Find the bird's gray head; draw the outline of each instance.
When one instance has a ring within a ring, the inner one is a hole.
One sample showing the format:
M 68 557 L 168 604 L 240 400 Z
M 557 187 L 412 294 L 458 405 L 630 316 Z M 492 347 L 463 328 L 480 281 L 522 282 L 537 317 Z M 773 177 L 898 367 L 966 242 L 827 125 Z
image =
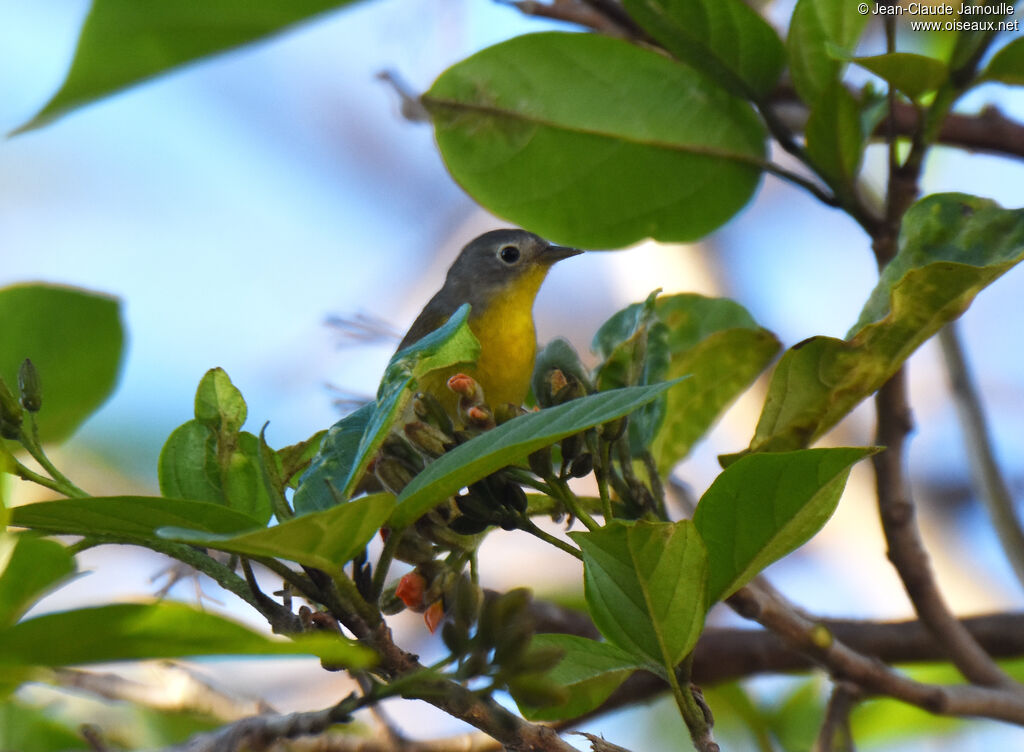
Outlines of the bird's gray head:
M 539 272 L 538 284 L 549 267 L 560 260 L 579 254 L 580 250 L 551 244 L 535 234 L 520 229 L 500 229 L 481 234 L 465 246 L 449 270 L 446 285 L 466 291 L 468 299 L 485 297 L 506 289 L 517 280 L 534 272 Z

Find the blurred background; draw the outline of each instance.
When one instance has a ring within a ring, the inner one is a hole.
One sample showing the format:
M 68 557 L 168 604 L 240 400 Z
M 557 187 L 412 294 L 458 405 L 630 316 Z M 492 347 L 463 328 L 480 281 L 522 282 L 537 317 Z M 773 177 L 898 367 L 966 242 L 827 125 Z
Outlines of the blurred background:
M 191 416 L 195 386 L 207 368 L 223 366 L 249 402 L 249 431 L 268 421 L 267 438 L 277 448 L 303 439 L 340 418 L 339 397 L 371 395 L 398 339 L 367 344 L 354 341 L 329 319 L 372 316 L 402 333 L 437 287 L 460 246 L 484 230 L 507 224 L 482 210 L 447 176 L 429 126 L 403 120 L 395 92 L 376 77 L 392 70 L 419 93 L 450 64 L 483 47 L 520 33 L 560 27 L 486 0 L 377 0 L 324 16 L 279 37 L 187 68 L 86 108 L 44 128 L 0 142 L 0 285 L 36 280 L 78 286 L 120 297 L 129 341 L 119 387 L 107 404 L 54 457 L 70 476 L 93 494 L 156 493 L 156 460 L 166 435 Z M 878 278 L 866 238 L 855 224 L 797 189 L 769 177 L 745 212 L 701 244 L 687 247 L 644 244 L 624 251 L 590 253 L 556 266 L 540 294 L 536 309 L 540 341 L 567 335 L 586 354 L 591 335 L 608 316 L 656 288 L 734 297 L 788 347 L 816 333 L 843 337 Z M 1021 607 L 1024 597 L 970 488 L 969 471 L 938 348 L 929 343 L 910 363 L 916 426 L 909 467 L 943 590 L 960 614 Z M 857 469 L 835 519 L 809 546 L 768 571 L 773 581 L 795 600 L 823 616 L 910 617 L 911 610 L 887 562 L 874 508 L 871 472 Z M 960 324 L 969 357 L 985 398 L 1000 461 L 1016 494 L 1024 492 L 1024 363 L 1021 332 L 1024 273 L 1017 268 L 982 293 Z M 83 0 L 0 0 L 0 131 L 7 132 L 27 121 L 57 89 L 67 69 L 88 3 Z M 310 661 L 247 662 L 203 662 L 198 669 L 238 694 L 263 697 L 280 711 L 321 707 L 348 689 Z M 149 597 L 160 586 L 149 579 L 167 563 L 146 552 L 107 547 L 86 552 L 82 565 L 93 572 L 41 604 L 43 610 Z M 972 192 L 1013 208 L 1024 204 L 1024 163 L 938 148 L 926 168 L 924 189 Z M 554 593 L 578 580 L 579 570 L 519 533 L 489 540 L 482 575 L 494 588 L 541 582 Z M 698 496 L 717 473 L 716 455 L 748 444 L 763 397 L 759 383 L 677 472 Z M 585 726 L 633 750 L 673 750 L 686 733 L 674 714 L 657 705 Z M 996 740 L 1024 745 L 1024 733 L 981 722 L 951 727 L 947 739 L 928 742 L 936 749 L 986 749 Z M 961 109 L 973 112 L 992 102 L 1016 120 L 1024 120 L 1024 94 L 989 84 L 968 96 Z M 404 728 L 414 735 L 454 733 L 459 727 L 416 704 L 391 709 Z M 862 407 L 827 439 L 834 443 L 871 444 L 872 412 Z M 428 657 L 436 649 L 416 616 L 401 616 L 401 638 Z M 791 679 L 755 683 L 764 704 L 782 703 L 796 686 Z M 885 154 L 872 146 L 863 172 L 868 185 L 881 190 Z M 218 593 L 206 605 L 258 624 L 241 603 Z M 925 748 L 896 734 L 878 741 L 885 749 Z M 171 597 L 195 600 L 195 583 L 175 585 Z M 33 488 L 16 487 L 15 503 L 42 498 Z M 785 19 L 793 4 L 780 2 L 772 14 Z M 657 722 L 636 723 L 636 713 L 654 712 Z M 864 43 L 878 53 L 877 28 Z

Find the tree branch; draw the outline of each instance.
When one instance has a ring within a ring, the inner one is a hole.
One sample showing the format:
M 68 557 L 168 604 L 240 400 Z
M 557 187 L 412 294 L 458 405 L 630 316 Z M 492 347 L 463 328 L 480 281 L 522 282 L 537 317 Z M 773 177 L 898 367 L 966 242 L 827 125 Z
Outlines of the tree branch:
M 915 521 L 915 508 L 910 498 L 903 472 L 904 445 L 911 426 L 907 401 L 905 372 L 902 368 L 876 395 L 877 427 L 876 443 L 888 448 L 872 458 L 875 467 L 879 512 L 888 547 L 888 556 L 897 570 L 916 612 L 952 661 L 968 680 L 978 684 L 1007 687 L 1015 684 L 991 659 L 950 611 L 935 581 L 928 556 Z
M 971 376 L 955 322 L 951 322 L 938 333 L 954 400 L 964 436 L 964 443 L 978 495 L 987 510 L 1004 552 L 1020 582 L 1024 586 L 1024 530 L 1014 508 L 1013 496 L 998 466 L 980 396 Z

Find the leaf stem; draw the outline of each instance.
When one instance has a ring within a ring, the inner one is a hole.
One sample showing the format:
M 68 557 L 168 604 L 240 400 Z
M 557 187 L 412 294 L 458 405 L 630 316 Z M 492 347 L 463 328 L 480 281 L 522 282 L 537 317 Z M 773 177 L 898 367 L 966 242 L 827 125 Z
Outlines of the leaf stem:
M 402 536 L 406 529 L 391 529 L 385 541 L 380 555 L 375 565 L 372 579 L 371 594 L 373 599 L 379 602 L 380 597 L 384 590 L 388 573 Z
M 695 699 L 691 690 L 684 690 L 673 666 L 666 666 L 666 677 L 668 681 L 678 708 L 690 732 L 694 745 L 699 752 L 719 752 L 720 747 L 712 738 L 710 722 L 703 709 Z M 692 651 L 680 666 L 679 670 L 688 685 L 693 659 Z
M 580 520 L 588 530 L 593 531 L 601 527 L 582 506 L 565 481 L 552 475 L 545 479 L 551 488 L 552 495 L 561 501 L 572 515 Z
M 582 555 L 580 551 L 574 547 L 541 529 L 530 519 L 524 516 L 520 523 L 520 529 L 553 546 L 554 546 L 578 559 L 582 560 Z
M 26 478 L 64 494 L 69 497 L 80 498 L 89 497 L 88 493 L 78 487 L 53 464 L 46 455 L 39 440 L 38 429 L 34 413 L 28 413 L 30 429 L 26 432 L 22 427 L 19 438 L 21 444 L 39 464 L 53 479 L 57 485 L 42 483 L 37 479 L 42 477 L 32 472 L 32 478 Z

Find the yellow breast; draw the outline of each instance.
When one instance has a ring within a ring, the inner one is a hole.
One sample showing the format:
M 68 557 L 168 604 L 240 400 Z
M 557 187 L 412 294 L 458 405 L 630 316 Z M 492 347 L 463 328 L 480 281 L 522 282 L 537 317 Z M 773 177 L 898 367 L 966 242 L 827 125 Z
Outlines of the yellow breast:
M 536 268 L 519 277 L 500 294 L 483 305 L 477 305 L 471 312 L 468 324 L 482 346 L 476 366 L 461 366 L 431 374 L 420 387 L 436 395 L 452 416 L 456 415 L 457 399 L 444 385 L 448 378 L 458 372 L 468 373 L 482 386 L 486 402 L 493 409 L 506 403 L 520 405 L 525 401 L 533 369 L 537 346 L 532 308 L 537 292 L 547 272 L 547 268 Z

